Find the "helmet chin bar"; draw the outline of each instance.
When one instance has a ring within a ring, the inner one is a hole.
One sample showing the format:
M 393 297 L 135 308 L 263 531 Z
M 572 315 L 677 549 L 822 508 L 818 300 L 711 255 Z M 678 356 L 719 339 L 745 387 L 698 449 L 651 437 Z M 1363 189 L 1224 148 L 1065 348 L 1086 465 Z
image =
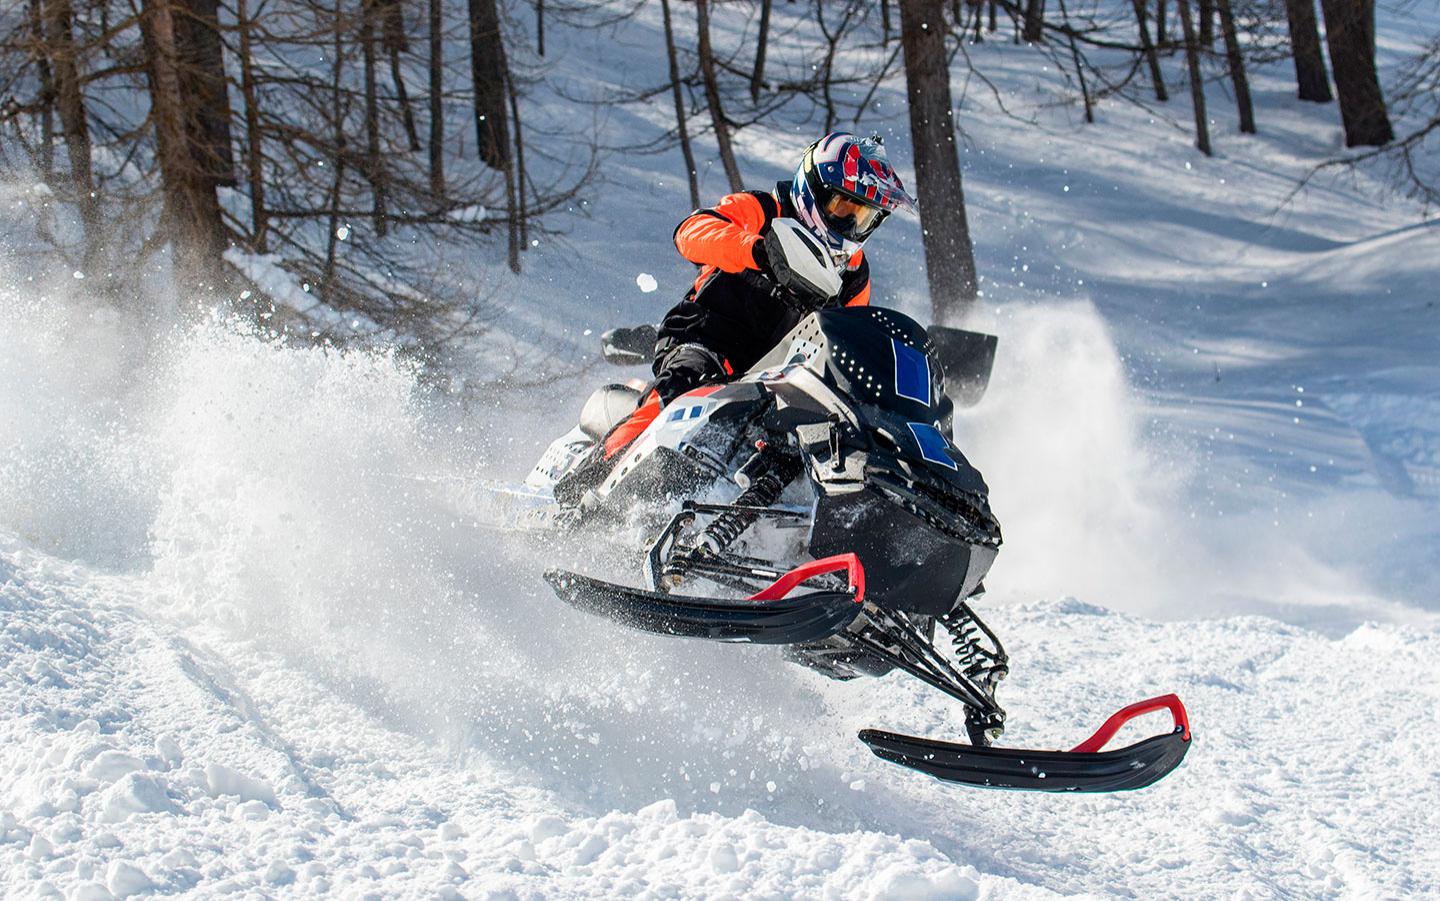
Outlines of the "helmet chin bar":
M 819 210 L 797 205 L 796 212 L 799 219 L 816 238 L 834 252 L 843 252 L 853 255 L 853 249 L 847 247 L 848 241 L 828 227 L 824 221 Z M 854 248 L 858 249 L 857 243 Z

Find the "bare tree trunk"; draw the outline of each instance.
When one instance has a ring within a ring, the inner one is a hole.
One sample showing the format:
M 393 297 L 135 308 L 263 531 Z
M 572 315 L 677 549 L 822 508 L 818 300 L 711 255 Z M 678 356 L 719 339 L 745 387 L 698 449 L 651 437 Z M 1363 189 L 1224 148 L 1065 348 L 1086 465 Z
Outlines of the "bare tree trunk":
M 1214 40 L 1214 0 L 1198 0 L 1198 33 L 1200 46 L 1207 51 L 1213 48 Z
M 843 25 L 832 34 L 825 23 L 824 2 L 816 3 L 815 12 L 817 25 L 826 44 L 826 51 L 820 72 L 822 97 L 825 110 L 824 133 L 831 133 L 838 116 L 832 92 L 832 81 L 833 63 L 843 31 Z
M 416 122 L 406 83 L 402 71 L 401 54 L 409 50 L 409 41 L 406 35 L 402 0 L 383 0 L 383 18 L 382 45 L 388 55 L 391 75 L 410 151 L 418 152 L 421 148 Z
M 536 9 L 537 54 L 543 58 L 545 55 L 544 0 L 537 0 Z
M 374 19 L 378 12 L 375 0 L 362 0 L 360 40 L 362 50 L 365 104 L 366 150 L 366 177 L 371 186 L 373 201 L 372 219 L 378 236 L 384 237 L 388 232 L 388 227 L 384 178 L 384 166 L 381 156 L 379 110 L 376 77 L 376 64 Z
M 887 46 L 891 36 L 891 23 L 890 4 L 889 0 L 881 0 L 880 7 L 880 13 L 882 29 L 882 49 Z
M 1242 54 L 1240 48 L 1230 0 L 1214 0 L 1219 14 L 1229 71 L 1234 88 L 1240 123 L 1240 132 L 1248 134 L 1256 134 L 1252 102 Z
M 80 213 L 88 253 L 101 243 L 101 221 L 98 201 L 94 189 L 91 146 L 86 107 L 79 76 L 77 54 L 72 28 L 72 12 L 69 0 L 45 0 L 46 28 L 53 72 L 56 102 L 66 146 L 71 185 Z
M 756 52 L 753 69 L 750 81 L 750 93 L 753 102 L 758 102 L 760 92 L 763 85 L 764 70 L 770 24 L 772 0 L 761 0 L 761 8 Z
M 171 0 L 177 52 L 187 103 L 187 135 L 196 163 L 207 178 L 213 180 L 216 186 L 232 187 L 237 184 L 230 126 L 231 120 L 227 78 L 220 33 L 218 0 Z
M 1393 139 L 1393 132 L 1376 71 L 1373 50 L 1373 0 L 1320 0 L 1326 26 L 1326 35 L 1347 146 L 1382 146 Z
M 955 137 L 956 131 L 949 82 L 942 0 L 902 0 L 900 6 L 911 135 L 914 148 L 917 191 L 922 198 L 921 223 L 933 320 L 937 323 L 959 321 L 977 296 L 978 282 L 965 208 L 963 187 Z
M 998 30 L 998 0 L 989 0 L 988 7 L 988 19 L 987 30 L 993 34 Z
M 1157 0 L 1156 29 L 1156 35 L 1155 40 L 1158 47 L 1168 47 L 1170 43 L 1167 19 L 1167 0 Z
M 507 166 L 505 170 L 505 180 L 507 203 L 507 259 L 510 270 L 518 275 L 522 269 L 520 255 L 522 244 L 521 234 L 522 228 L 514 166 Z
M 1068 41 L 1073 63 L 1082 93 L 1084 108 L 1085 121 L 1090 124 L 1094 123 L 1093 105 L 1085 76 L 1083 64 L 1074 34 L 1070 27 L 1067 11 L 1064 0 L 1059 0 L 1059 5 L 1064 23 L 1066 27 Z
M 681 87 L 669 0 L 661 0 L 669 72 L 673 101 L 675 108 L 680 145 L 686 169 L 692 209 L 698 209 L 700 205 L 697 171 L 688 131 L 687 118 Z
M 507 128 L 503 41 L 496 0 L 469 0 L 469 13 L 474 110 L 479 157 L 493 168 L 503 170 L 509 169 L 509 138 Z
M 177 5 L 171 0 L 142 0 L 142 22 L 149 73 L 151 116 L 155 129 L 164 196 L 164 220 L 171 244 L 178 287 L 185 293 L 196 287 L 215 284 L 225 241 L 223 219 L 216 192 L 217 180 L 195 149 L 210 136 L 198 132 L 200 119 L 188 105 L 201 100 L 181 63 L 187 55 L 178 44 L 181 33 L 176 22 Z
M 1149 69 L 1157 101 L 1168 102 L 1168 93 L 1165 86 L 1155 47 L 1150 35 L 1146 14 L 1145 0 L 1132 0 L 1132 5 L 1136 15 L 1139 35 L 1143 52 Z
M 41 137 L 40 162 L 42 177 L 47 184 L 53 180 L 54 160 L 54 125 L 55 89 L 44 30 L 43 13 L 40 6 L 40 0 L 28 0 L 28 13 L 33 45 L 33 55 L 36 61 L 40 84 L 40 91 L 38 99 Z
M 523 209 L 523 186 L 519 182 L 516 157 L 509 154 L 507 149 L 507 164 L 504 169 L 507 204 L 507 244 L 509 269 L 517 275 L 522 270 L 520 255 L 524 245 L 524 234 L 527 228 L 524 222 Z M 504 81 L 502 87 L 506 91 L 507 101 L 513 102 L 511 78 L 502 41 L 497 44 L 500 53 L 499 64 Z M 519 148 L 518 117 L 516 121 L 516 146 Z
M 254 71 L 251 44 L 252 25 L 249 15 L 247 0 L 236 0 L 237 20 L 240 47 L 241 89 L 245 112 L 247 147 L 247 179 L 249 187 L 252 218 L 252 243 L 255 250 L 262 253 L 266 251 L 268 222 L 267 218 L 263 172 L 263 140 L 259 123 L 258 93 Z
M 525 189 L 527 175 L 524 159 L 524 145 L 517 93 L 514 86 L 513 76 L 509 74 L 507 65 L 507 89 L 511 118 L 514 125 L 515 157 L 515 179 L 518 208 L 519 237 L 522 250 L 529 249 L 528 220 Z
M 1024 13 L 1024 24 L 1022 35 L 1024 41 L 1030 43 L 1038 43 L 1042 41 L 1044 36 L 1044 18 L 1045 0 L 1027 0 Z
M 428 70 L 429 136 L 429 189 L 437 205 L 445 194 L 444 151 L 443 66 L 443 22 L 441 0 L 428 0 L 428 25 L 429 47 Z
M 719 92 L 709 34 L 709 0 L 696 0 L 698 37 L 698 49 L 703 83 L 717 141 L 720 158 L 732 192 L 743 191 L 743 182 L 734 154 L 729 131 L 729 124 L 724 115 Z
M 1314 0 L 1285 0 L 1285 5 L 1293 59 L 1295 65 L 1299 100 L 1315 102 L 1329 102 L 1333 99 L 1321 46 Z
M 347 143 L 346 115 L 347 111 L 342 90 L 342 75 L 344 59 L 342 39 L 344 31 L 342 0 L 334 0 L 333 14 L 331 100 L 331 111 L 334 148 L 334 175 L 329 202 L 327 249 L 322 279 L 327 288 L 334 279 L 338 254 L 340 203 L 348 154 Z
M 1181 21 L 1196 130 L 1196 145 L 1207 156 L 1212 155 L 1208 131 L 1203 82 L 1199 62 L 1199 51 L 1197 38 L 1191 16 L 1188 0 L 1176 0 L 1176 12 Z
M 1375 21 L 1375 4 L 1374 0 L 1365 0 L 1365 16 L 1369 47 L 1369 57 L 1373 60 L 1376 52 L 1375 41 L 1376 26 Z

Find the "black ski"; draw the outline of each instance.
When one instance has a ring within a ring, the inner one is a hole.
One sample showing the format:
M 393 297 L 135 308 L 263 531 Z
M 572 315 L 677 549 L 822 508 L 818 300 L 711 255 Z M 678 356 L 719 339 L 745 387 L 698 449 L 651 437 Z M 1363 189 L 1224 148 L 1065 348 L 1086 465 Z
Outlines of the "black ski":
M 862 608 L 851 591 L 821 591 L 770 600 L 728 600 L 672 595 L 619 585 L 564 571 L 549 571 L 544 576 L 561 600 L 580 610 L 604 616 L 629 627 L 657 634 L 763 644 L 797 644 L 822 640 L 848 627 Z
M 875 730 L 864 730 L 858 735 L 880 758 L 926 773 L 942 780 L 974 786 L 1059 792 L 1103 792 L 1139 789 L 1153 784 L 1179 765 L 1188 750 L 1189 742 L 1178 730 L 1167 735 L 1156 736 L 1125 748 L 1112 751 L 1085 753 L 982 747 L 907 736 Z
M 1058 792 L 1106 792 L 1139 789 L 1155 783 L 1181 764 L 1190 746 L 1188 717 L 1178 698 L 1172 694 L 1133 704 L 1112 716 L 1090 739 L 1070 751 L 1011 749 L 961 744 L 864 729 L 858 736 L 878 757 L 947 781 L 973 786 Z M 1117 750 L 1099 750 L 1129 719 L 1160 708 L 1172 711 L 1174 730 Z

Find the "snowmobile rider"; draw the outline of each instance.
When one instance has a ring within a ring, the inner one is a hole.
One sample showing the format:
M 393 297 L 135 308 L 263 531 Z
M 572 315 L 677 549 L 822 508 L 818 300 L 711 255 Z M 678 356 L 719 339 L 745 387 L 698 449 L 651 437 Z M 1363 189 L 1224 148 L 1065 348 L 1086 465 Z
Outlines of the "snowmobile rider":
M 887 158 L 880 136 L 863 137 L 834 131 L 805 148 L 792 179 L 779 182 L 773 191 L 749 191 L 725 195 L 715 206 L 694 211 L 677 226 L 672 239 L 681 255 L 702 268 L 684 299 L 666 314 L 659 328 L 652 368 L 655 376 L 633 414 L 612 429 L 591 456 L 555 486 L 556 498 L 566 505 L 580 501 L 584 491 L 601 483 L 625 448 L 646 429 L 667 403 L 703 385 L 724 382 L 746 371 L 780 341 L 808 313 L 821 307 L 868 305 L 871 293 L 869 267 L 861 246 L 894 209 L 916 207 Z M 800 221 L 843 266 L 840 294 L 820 303 L 799 298 L 781 285 L 767 243 L 772 220 L 783 217 Z

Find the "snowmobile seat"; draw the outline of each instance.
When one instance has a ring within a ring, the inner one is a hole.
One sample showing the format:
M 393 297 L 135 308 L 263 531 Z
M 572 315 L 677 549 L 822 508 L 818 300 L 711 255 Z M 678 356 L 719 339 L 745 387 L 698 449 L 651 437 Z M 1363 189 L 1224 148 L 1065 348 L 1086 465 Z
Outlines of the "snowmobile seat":
M 611 429 L 636 410 L 642 395 L 640 390 L 625 384 L 608 384 L 594 391 L 587 400 L 580 415 L 579 424 L 582 432 L 597 442 L 602 440 Z

